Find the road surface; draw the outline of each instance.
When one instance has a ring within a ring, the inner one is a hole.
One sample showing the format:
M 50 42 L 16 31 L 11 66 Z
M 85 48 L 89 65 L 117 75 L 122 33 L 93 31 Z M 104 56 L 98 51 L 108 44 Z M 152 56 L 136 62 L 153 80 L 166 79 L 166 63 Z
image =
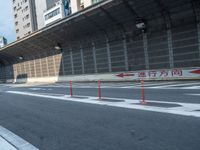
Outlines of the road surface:
M 176 81 L 166 82 L 151 82 L 145 83 L 145 97 L 147 104 L 142 106 L 140 103 L 141 87 L 140 83 L 101 83 L 102 100 L 97 100 L 97 83 L 73 83 L 73 91 L 74 97 L 69 97 L 69 83 L 43 84 L 0 84 L 0 125 L 27 141 L 39 149 L 44 150 L 136 150 L 200 150 L 200 85 L 199 81 Z

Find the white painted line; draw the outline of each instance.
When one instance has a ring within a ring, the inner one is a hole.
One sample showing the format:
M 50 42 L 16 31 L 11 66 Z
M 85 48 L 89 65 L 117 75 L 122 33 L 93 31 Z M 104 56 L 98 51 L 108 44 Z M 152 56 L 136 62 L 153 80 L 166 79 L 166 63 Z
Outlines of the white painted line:
M 200 86 L 191 86 L 189 87 L 183 87 L 180 89 L 200 89 Z
M 200 94 L 195 94 L 187 93 L 189 94 L 184 94 L 187 95 L 196 96 L 200 96 Z
M 139 104 L 139 100 L 126 99 L 120 98 L 115 98 L 103 97 L 103 99 L 109 99 L 120 100 L 124 100 L 124 102 L 110 102 L 98 100 L 96 99 L 98 98 L 94 97 L 88 96 L 88 99 L 74 98 L 72 98 L 68 95 L 63 96 L 63 95 L 58 96 L 50 95 L 51 93 L 46 94 L 34 93 L 27 92 L 13 91 L 7 91 L 7 93 L 17 94 L 22 95 L 39 97 L 53 99 L 68 101 L 69 101 L 94 104 L 110 106 L 124 108 L 134 109 L 150 111 L 164 113 L 180 115 L 187 116 L 200 117 L 200 111 L 196 111 L 196 110 L 200 110 L 200 104 L 196 103 L 181 103 L 177 102 L 157 101 L 147 100 L 147 102 L 161 103 L 172 104 L 177 104 L 181 106 L 179 107 L 172 107 L 168 108 L 164 107 L 159 107 L 144 105 L 137 105 Z
M 41 88 L 29 88 L 29 89 L 34 91 L 35 90 L 41 90 Z
M 145 86 L 153 86 L 166 85 L 173 85 L 177 83 L 178 82 L 164 82 L 160 83 L 151 83 L 153 84 L 144 83 Z
M 169 85 L 159 86 L 151 87 L 154 88 L 167 88 L 170 87 L 168 88 L 173 87 L 177 87 L 178 89 L 178 86 L 185 86 L 191 85 L 200 84 L 200 83 L 198 83 L 194 82 L 196 83 L 191 83 L 177 84 Z M 180 88 L 181 88 L 182 87 L 180 87 Z
M 39 150 L 39 149 L 29 143 L 20 137 L 16 135 L 10 131 L 1 126 L 0 127 L 0 136 L 4 139 L 14 147 L 15 147 L 16 150 Z M 0 150 L 2 150 L 1 148 L 0 146 Z
M 4 139 L 1 137 L 0 138 L 0 146 L 1 150 L 18 150 L 14 147 Z

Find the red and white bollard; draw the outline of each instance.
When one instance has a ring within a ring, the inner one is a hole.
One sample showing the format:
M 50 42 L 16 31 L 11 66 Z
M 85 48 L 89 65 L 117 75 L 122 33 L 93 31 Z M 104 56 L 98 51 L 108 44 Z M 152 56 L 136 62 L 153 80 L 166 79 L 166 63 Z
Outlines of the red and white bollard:
M 142 104 L 146 104 L 145 98 L 144 85 L 144 80 L 142 78 L 141 83 L 141 99 L 140 103 Z
M 98 84 L 98 99 L 101 100 L 101 81 L 99 79 Z
M 72 81 L 70 81 L 70 96 L 73 97 L 73 93 L 72 86 Z

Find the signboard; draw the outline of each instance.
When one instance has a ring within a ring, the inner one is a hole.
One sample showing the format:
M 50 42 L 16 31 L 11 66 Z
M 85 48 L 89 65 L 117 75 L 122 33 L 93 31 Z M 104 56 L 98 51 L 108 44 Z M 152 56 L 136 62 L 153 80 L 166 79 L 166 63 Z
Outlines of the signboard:
M 116 75 L 117 77 L 122 78 L 129 78 L 137 80 L 138 79 L 162 79 L 185 78 L 199 78 L 200 80 L 200 68 L 188 69 L 183 69 L 177 68 L 179 69 L 168 69 L 154 70 L 142 71 L 138 71 L 126 73 L 121 73 Z

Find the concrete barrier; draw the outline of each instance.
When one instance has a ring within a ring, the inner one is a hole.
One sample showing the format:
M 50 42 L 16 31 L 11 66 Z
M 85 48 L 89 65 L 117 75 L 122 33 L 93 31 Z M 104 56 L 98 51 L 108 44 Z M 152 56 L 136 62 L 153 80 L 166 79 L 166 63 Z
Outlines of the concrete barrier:
M 34 78 L 18 79 L 14 79 L 14 82 L 19 83 L 24 83 L 25 81 L 29 83 L 42 82 L 47 83 L 62 82 L 77 81 L 81 82 L 92 81 L 118 81 L 134 81 L 142 79 L 147 81 L 154 80 L 195 80 L 200 79 L 200 67 L 198 68 L 181 68 L 169 69 L 149 70 L 136 71 L 126 72 L 107 73 L 103 74 L 94 74 L 74 75 L 64 76 L 48 77 Z M 11 81 L 10 79 L 9 82 Z

